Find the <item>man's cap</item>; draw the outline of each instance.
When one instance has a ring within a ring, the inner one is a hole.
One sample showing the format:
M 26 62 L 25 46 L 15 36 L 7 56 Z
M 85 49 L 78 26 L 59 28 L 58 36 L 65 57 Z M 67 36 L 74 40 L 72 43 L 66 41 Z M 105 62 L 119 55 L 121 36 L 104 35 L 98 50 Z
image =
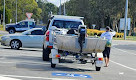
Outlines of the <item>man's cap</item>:
M 108 26 L 107 25 L 106 30 L 110 30 L 110 27 Z

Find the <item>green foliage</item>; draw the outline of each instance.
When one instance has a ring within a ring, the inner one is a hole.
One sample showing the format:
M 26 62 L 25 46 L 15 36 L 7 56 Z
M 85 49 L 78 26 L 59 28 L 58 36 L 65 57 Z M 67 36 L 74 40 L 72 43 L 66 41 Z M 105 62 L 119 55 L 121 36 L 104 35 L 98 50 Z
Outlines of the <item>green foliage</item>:
M 57 8 L 54 4 L 50 3 L 44 3 L 39 0 L 38 3 L 39 8 L 43 9 L 42 10 L 41 17 L 43 18 L 41 18 L 43 22 L 47 24 L 49 17 L 50 16 L 48 16 L 51 11 L 53 15 L 54 14 L 57 14 L 58 10 L 58 6 Z
M 18 17 L 18 21 L 19 21 L 23 20 L 27 18 L 26 15 L 27 12 L 32 13 L 33 13 L 32 19 L 33 17 L 36 21 L 38 20 L 42 21 L 41 20 L 45 23 L 47 23 L 48 19 L 49 12 L 52 12 L 53 14 L 57 14 L 58 10 L 58 6 L 57 8 L 54 4 L 50 3 L 48 3 L 47 0 L 44 0 L 44 2 L 40 0 L 17 0 L 17 11 L 18 9 L 17 13 Z M 16 21 L 15 16 L 16 18 L 16 0 L 5 0 L 6 2 L 6 12 L 5 10 L 6 15 L 5 13 L 6 19 L 6 23 L 9 23 L 11 18 L 13 23 L 14 22 Z M 0 14 L 4 15 L 3 14 L 3 0 L 0 0 Z M 37 1 L 39 2 L 36 2 Z
M 95 24 L 100 27 L 97 27 L 98 29 L 102 27 L 109 26 L 113 26 L 113 21 L 114 21 L 118 22 L 120 18 L 124 17 L 125 7 L 125 0 L 71 0 L 68 2 L 66 2 L 66 7 L 67 15 L 77 16 L 81 16 L 85 17 L 85 23 L 89 26 L 87 27 L 91 27 L 91 24 Z M 127 17 L 135 17 L 133 16 L 132 15 L 132 14 L 136 14 L 136 8 L 135 3 L 136 5 L 136 0 L 129 0 L 129 16 Z M 133 13 L 130 13 L 131 12 Z
M 37 2 L 34 0 L 17 0 L 18 2 L 17 3 L 18 4 L 17 7 L 18 12 L 17 10 L 18 17 L 18 21 L 20 21 L 26 19 L 26 12 L 33 13 L 32 19 L 33 17 L 36 21 L 37 20 L 41 18 L 41 15 L 40 15 L 42 11 L 38 6 Z M 6 17 L 6 23 L 9 23 L 9 20 L 12 19 L 12 22 L 15 22 L 16 13 L 16 0 L 6 0 L 6 13 L 5 11 L 6 15 L 5 13 Z M 1 15 L 3 12 L 3 4 L 3 0 L 0 0 L 1 4 L 0 2 L 0 6 L 1 8 L 2 7 L 1 9 L 0 7 L 0 13 Z

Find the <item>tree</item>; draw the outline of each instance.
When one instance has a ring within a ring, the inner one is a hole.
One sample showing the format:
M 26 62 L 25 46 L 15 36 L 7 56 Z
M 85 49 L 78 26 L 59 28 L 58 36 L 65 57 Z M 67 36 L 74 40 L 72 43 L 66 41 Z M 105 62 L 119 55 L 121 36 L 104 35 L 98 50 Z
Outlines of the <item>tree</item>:
M 34 0 L 18 0 L 18 4 L 17 2 L 18 6 L 17 4 L 18 12 L 17 10 L 18 17 L 18 21 L 20 21 L 26 19 L 26 14 L 25 16 L 26 12 L 30 12 L 33 13 L 32 19 L 33 18 L 36 20 L 41 18 L 40 14 L 41 14 L 42 11 L 38 6 L 37 2 Z M 13 22 L 15 22 L 16 10 L 16 0 L 5 0 L 6 2 L 6 13 L 5 11 L 6 15 L 6 23 L 9 23 L 9 21 L 11 18 Z M 3 12 L 3 0 L 0 0 L 1 4 L 0 2 L 0 7 L 2 7 L 1 11 L 2 10 Z
M 130 16 L 132 19 L 132 27 L 131 30 L 133 36 L 134 34 L 134 30 L 135 26 L 136 22 L 135 24 L 136 20 L 135 17 L 136 19 L 136 8 L 135 4 L 136 6 L 136 1 L 134 0 L 128 0 L 130 1 L 129 4 L 129 10 Z
M 57 8 L 54 4 L 50 3 L 44 3 L 39 0 L 38 2 L 38 6 L 42 9 L 41 17 L 43 18 L 41 18 L 43 22 L 47 24 L 49 17 L 50 16 L 48 16 L 51 11 L 53 15 L 54 14 L 57 14 L 58 10 L 58 6 Z
M 81 16 L 85 17 L 85 22 L 90 28 L 91 24 L 95 24 L 100 27 L 97 28 L 100 29 L 102 27 L 108 26 L 112 26 L 113 21 L 115 20 L 119 20 L 120 18 L 120 17 L 124 16 L 124 10 L 125 4 L 125 0 L 120 0 L 122 1 L 118 0 L 71 0 L 68 2 L 66 2 L 67 12 L 68 15 L 72 15 Z

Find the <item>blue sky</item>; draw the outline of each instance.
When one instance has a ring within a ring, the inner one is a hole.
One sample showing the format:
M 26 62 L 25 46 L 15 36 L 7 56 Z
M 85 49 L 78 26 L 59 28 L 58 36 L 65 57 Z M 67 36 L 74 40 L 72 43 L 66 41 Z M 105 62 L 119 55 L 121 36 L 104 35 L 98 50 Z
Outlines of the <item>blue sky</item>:
M 61 5 L 60 4 L 60 0 L 47 0 L 47 1 L 52 3 L 56 5 L 57 6 Z M 67 1 L 69 0 L 61 0 L 61 3 L 65 3 L 63 2 Z

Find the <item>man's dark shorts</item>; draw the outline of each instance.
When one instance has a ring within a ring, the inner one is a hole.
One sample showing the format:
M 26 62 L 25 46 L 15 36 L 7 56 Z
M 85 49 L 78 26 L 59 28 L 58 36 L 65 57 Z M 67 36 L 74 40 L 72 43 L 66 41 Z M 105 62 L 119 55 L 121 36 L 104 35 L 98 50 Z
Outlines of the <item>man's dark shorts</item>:
M 106 57 L 109 58 L 110 56 L 110 51 L 111 47 L 105 47 L 105 50 L 103 52 L 103 57 L 106 58 Z

